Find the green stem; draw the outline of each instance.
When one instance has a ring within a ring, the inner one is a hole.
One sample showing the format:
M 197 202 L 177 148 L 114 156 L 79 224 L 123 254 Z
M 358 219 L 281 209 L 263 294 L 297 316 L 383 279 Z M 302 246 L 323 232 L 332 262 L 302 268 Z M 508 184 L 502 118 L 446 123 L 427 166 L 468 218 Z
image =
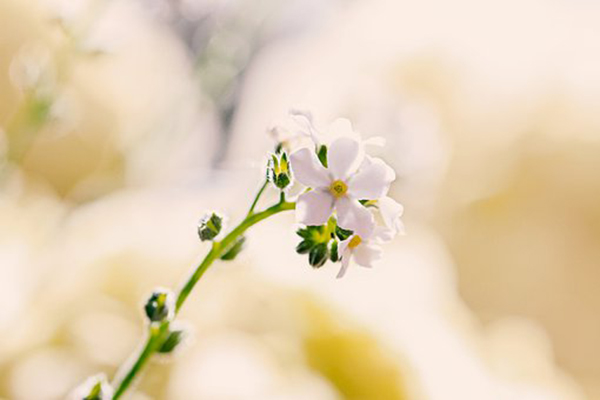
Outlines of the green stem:
M 268 180 L 265 180 L 265 181 L 257 193 L 249 210 L 247 216 L 249 216 L 253 213 L 256 206 L 261 196 L 268 184 Z
M 119 379 L 119 384 L 113 396 L 113 399 L 117 399 L 124 393 L 134 380 L 135 378 L 149 360 L 153 353 L 157 350 L 164 339 L 165 332 L 168 332 L 168 328 L 169 322 L 161 324 L 160 326 L 150 326 L 146 342 L 137 357 L 128 368 L 126 373 L 121 377 Z
M 260 212 L 255 213 L 253 210 L 266 185 L 266 182 L 257 194 L 249 213 L 243 221 L 238 225 L 220 242 L 213 242 L 212 248 L 186 281 L 180 290 L 177 296 L 175 313 L 177 314 L 194 288 L 196 284 L 213 262 L 218 259 L 251 227 L 257 223 L 271 216 L 286 210 L 292 210 L 296 207 L 294 202 L 285 202 L 285 198 L 282 194 L 278 203 Z M 149 360 L 152 355 L 158 350 L 166 338 L 169 326 L 169 322 L 165 322 L 158 327 L 151 325 L 149 334 L 144 345 L 138 355 L 122 374 L 118 374 L 120 378 L 116 378 L 113 385 L 116 389 L 112 400 L 117 400 L 129 387 L 144 366 Z

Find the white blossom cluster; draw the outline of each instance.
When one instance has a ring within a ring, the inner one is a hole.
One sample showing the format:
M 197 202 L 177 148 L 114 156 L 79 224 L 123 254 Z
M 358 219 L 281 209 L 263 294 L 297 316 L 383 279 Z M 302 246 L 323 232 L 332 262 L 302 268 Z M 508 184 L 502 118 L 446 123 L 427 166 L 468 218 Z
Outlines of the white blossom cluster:
M 278 126 L 270 129 L 281 150 L 290 152 L 289 163 L 294 179 L 305 186 L 306 190 L 298 196 L 296 206 L 296 221 L 305 226 L 297 232 L 304 239 L 297 248 L 298 253 L 309 253 L 309 262 L 315 267 L 320 267 L 328 260 L 342 263 L 337 278 L 344 276 L 352 258 L 357 265 L 369 268 L 382 256 L 380 244 L 391 240 L 396 234 L 405 232 L 400 218 L 403 212 L 402 205 L 387 196 L 391 183 L 397 178 L 394 170 L 381 159 L 367 155 L 365 149 L 369 145 L 381 145 L 382 141 L 378 137 L 363 141 L 347 119 L 337 119 L 324 131 L 317 130 L 310 114 L 291 110 L 289 123 L 285 126 Z

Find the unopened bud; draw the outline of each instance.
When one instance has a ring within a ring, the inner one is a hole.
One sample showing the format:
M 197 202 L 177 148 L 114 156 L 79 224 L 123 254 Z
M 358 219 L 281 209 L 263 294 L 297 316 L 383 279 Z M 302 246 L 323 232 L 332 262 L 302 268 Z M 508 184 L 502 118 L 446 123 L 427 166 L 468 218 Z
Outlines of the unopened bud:
M 314 246 L 315 245 L 313 241 L 307 240 L 303 240 L 298 244 L 296 248 L 296 252 L 299 254 L 305 254 L 309 252 Z
M 174 315 L 175 307 L 174 295 L 170 290 L 164 289 L 156 289 L 149 298 L 144 308 L 147 316 L 151 322 L 161 322 L 172 319 Z
M 331 245 L 330 252 L 330 259 L 332 262 L 336 262 L 340 260 L 340 258 L 338 248 L 338 242 L 335 240 L 333 240 Z
M 319 268 L 325 264 L 329 257 L 329 253 L 327 243 L 320 243 L 311 249 L 309 253 L 309 262 L 311 266 L 315 268 Z
M 286 152 L 280 152 L 282 153 L 272 155 L 269 161 L 268 169 L 267 174 L 270 181 L 278 188 L 282 190 L 289 186 L 292 180 L 292 176 L 289 163 L 288 157 Z
M 223 218 L 216 213 L 213 212 L 203 217 L 199 222 L 198 227 L 198 232 L 199 236 L 202 241 L 213 240 L 221 231 Z

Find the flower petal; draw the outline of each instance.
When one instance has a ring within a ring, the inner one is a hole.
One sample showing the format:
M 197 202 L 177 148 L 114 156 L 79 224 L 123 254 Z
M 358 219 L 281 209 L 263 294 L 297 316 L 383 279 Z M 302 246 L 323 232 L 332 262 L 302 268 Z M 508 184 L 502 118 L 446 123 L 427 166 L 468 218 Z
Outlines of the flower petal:
M 296 205 L 296 217 L 299 222 L 306 225 L 322 225 L 326 223 L 333 211 L 333 205 L 334 199 L 328 192 L 320 190 L 314 190 L 303 194 L 298 199 Z
M 362 161 L 362 157 L 359 157 L 360 150 L 360 146 L 358 141 L 348 138 L 339 138 L 334 141 L 329 148 L 327 157 L 328 161 L 328 167 L 331 172 L 334 179 L 346 180 L 350 176 L 357 170 Z
M 348 193 L 353 197 L 357 199 L 363 199 L 374 200 L 383 197 L 387 192 L 391 183 L 395 178 L 395 174 L 391 168 L 383 160 L 376 158 L 369 158 L 368 162 L 363 163 L 360 169 L 348 182 Z
M 384 147 L 386 144 L 386 140 L 384 137 L 380 136 L 374 136 L 363 140 L 363 145 L 367 145 L 379 147 Z
M 374 227 L 374 218 L 370 211 L 356 200 L 345 197 L 337 199 L 335 205 L 338 217 L 338 225 L 343 228 L 351 230 L 363 238 L 368 238 L 372 234 Z
M 400 218 L 402 216 L 404 209 L 402 205 L 391 198 L 386 196 L 378 200 L 379 209 L 383 222 L 387 228 L 391 230 L 395 233 L 404 234 L 404 226 Z
M 360 140 L 360 135 L 356 132 L 354 130 L 351 123 L 349 119 L 343 118 L 338 118 L 329 125 L 328 130 L 328 134 L 331 138 L 331 141 L 342 137 L 349 138 L 356 140 Z
M 382 251 L 380 247 L 369 243 L 365 243 L 356 247 L 353 252 L 353 257 L 356 264 L 367 268 L 371 268 L 374 262 L 378 261 L 382 256 Z
M 380 226 L 376 226 L 371 237 L 372 240 L 375 240 L 381 242 L 388 242 L 392 240 L 396 234 L 397 233 L 393 230 L 386 227 Z
M 290 158 L 293 174 L 298 181 L 306 186 L 314 188 L 323 187 L 328 187 L 331 180 L 327 171 L 318 160 L 314 152 L 306 148 L 303 148 L 291 154 Z
M 341 265 L 340 271 L 338 273 L 336 277 L 338 279 L 342 278 L 345 274 L 348 268 L 352 254 L 352 251 L 346 247 L 346 248 L 342 254 Z
M 319 135 L 317 130 L 314 125 L 313 120 L 312 114 L 307 111 L 293 109 L 289 111 L 290 118 L 300 127 L 300 134 L 310 136 L 316 145 L 320 143 Z

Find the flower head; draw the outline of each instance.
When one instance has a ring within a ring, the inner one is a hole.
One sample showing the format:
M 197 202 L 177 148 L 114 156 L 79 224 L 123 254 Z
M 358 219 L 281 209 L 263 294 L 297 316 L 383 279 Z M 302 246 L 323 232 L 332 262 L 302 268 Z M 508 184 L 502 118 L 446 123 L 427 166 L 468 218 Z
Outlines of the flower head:
M 312 189 L 298 197 L 296 209 L 298 221 L 306 225 L 324 225 L 335 210 L 337 214 L 337 220 L 340 227 L 351 230 L 365 237 L 370 235 L 374 227 L 374 218 L 370 211 L 361 204 L 359 200 L 376 200 L 386 196 L 391 183 L 395 178 L 395 172 L 380 159 L 365 156 L 359 141 L 346 137 L 341 137 L 333 141 L 327 152 L 326 163 L 320 162 L 315 153 L 307 148 L 299 149 L 290 156 L 292 167 L 296 178 L 299 182 Z
M 345 240 L 340 242 L 338 251 L 341 257 L 341 267 L 336 278 L 342 278 L 345 274 L 352 259 L 358 265 L 367 268 L 371 268 L 375 262 L 381 258 L 382 252 L 380 244 L 388 239 L 384 231 L 378 227 L 368 236 L 362 236 L 355 234 L 352 235 Z

